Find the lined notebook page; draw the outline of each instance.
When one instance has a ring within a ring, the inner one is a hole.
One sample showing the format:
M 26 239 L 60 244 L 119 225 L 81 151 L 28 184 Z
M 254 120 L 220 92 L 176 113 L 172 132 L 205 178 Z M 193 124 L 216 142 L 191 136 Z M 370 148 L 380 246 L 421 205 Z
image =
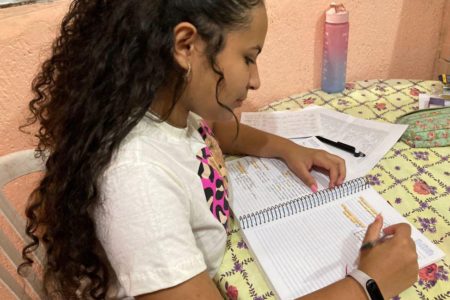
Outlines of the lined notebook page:
M 233 198 L 239 199 L 239 201 L 233 201 L 232 208 L 236 215 L 242 215 L 265 208 L 312 193 L 311 189 L 298 178 L 295 174 L 291 172 L 283 162 L 277 159 L 249 157 L 244 157 L 226 163 L 230 179 L 230 189 Z M 312 173 L 318 184 L 318 189 L 322 190 L 328 187 L 328 178 L 323 174 L 313 171 Z
M 281 299 L 293 299 L 309 293 L 344 278 L 347 270 L 351 271 L 356 265 L 356 260 L 361 243 L 368 225 L 373 221 L 376 214 L 382 212 L 385 222 L 384 226 L 401 222 L 406 222 L 375 190 L 369 188 L 364 191 L 329 203 L 322 206 L 268 223 L 245 229 L 244 234 L 249 246 L 273 287 Z M 417 230 L 413 228 L 412 236 L 416 243 L 420 266 L 423 267 L 442 258 L 444 254 Z
M 233 198 L 237 197 L 239 201 L 232 201 L 232 209 L 236 215 L 243 215 L 254 211 L 262 209 L 312 193 L 311 189 L 298 178 L 295 174 L 291 172 L 283 161 L 277 159 L 261 158 L 246 156 L 226 163 L 230 180 L 230 191 Z M 293 141 L 300 145 L 311 148 L 327 150 L 328 148 L 314 137 L 301 139 Z M 324 174 L 314 171 L 310 172 L 318 184 L 318 190 L 322 190 L 328 187 L 329 179 Z

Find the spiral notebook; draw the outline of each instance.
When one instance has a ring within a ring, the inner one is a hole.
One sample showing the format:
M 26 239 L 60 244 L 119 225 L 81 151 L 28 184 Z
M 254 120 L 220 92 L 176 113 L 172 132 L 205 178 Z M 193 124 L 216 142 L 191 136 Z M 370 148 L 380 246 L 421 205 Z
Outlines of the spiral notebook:
M 317 193 L 311 194 L 310 189 L 294 175 L 282 161 L 275 159 L 244 157 L 227 163 L 230 180 L 230 190 L 232 194 L 232 209 L 239 222 L 247 244 L 267 280 L 280 299 L 294 299 L 317 290 L 341 279 L 355 267 L 360 247 L 368 225 L 372 223 L 377 213 L 382 213 L 384 220 L 384 227 L 394 224 L 408 221 L 392 208 L 362 177 L 351 180 L 334 189 L 322 188 Z M 412 237 L 416 244 L 419 266 L 424 267 L 443 258 L 445 254 L 412 225 Z

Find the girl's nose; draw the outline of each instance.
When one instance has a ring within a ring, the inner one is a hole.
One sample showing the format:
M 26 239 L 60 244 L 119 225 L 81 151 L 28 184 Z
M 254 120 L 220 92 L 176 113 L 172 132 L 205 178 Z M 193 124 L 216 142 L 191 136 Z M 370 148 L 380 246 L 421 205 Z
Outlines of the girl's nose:
M 259 89 L 261 82 L 260 84 L 260 79 L 258 69 L 256 64 L 255 64 L 250 73 L 248 88 L 252 90 L 256 90 Z

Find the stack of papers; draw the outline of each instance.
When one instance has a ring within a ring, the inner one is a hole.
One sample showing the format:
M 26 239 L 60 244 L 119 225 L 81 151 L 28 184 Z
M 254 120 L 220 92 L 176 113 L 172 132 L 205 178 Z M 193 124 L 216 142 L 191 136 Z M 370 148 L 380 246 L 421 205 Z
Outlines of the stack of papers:
M 347 144 L 352 146 L 366 155 L 365 157 L 354 157 L 351 153 L 326 145 L 315 139 L 314 144 L 320 144 L 316 148 L 324 149 L 343 158 L 346 162 L 347 170 L 347 175 L 346 179 L 349 180 L 366 175 L 391 148 L 398 140 L 407 128 L 407 125 L 393 124 L 362 119 L 317 106 L 312 106 L 299 111 L 259 112 L 244 112 L 241 116 L 241 123 L 245 124 L 264 131 L 282 136 L 291 139 L 295 141 L 303 138 L 321 136 L 333 141 Z

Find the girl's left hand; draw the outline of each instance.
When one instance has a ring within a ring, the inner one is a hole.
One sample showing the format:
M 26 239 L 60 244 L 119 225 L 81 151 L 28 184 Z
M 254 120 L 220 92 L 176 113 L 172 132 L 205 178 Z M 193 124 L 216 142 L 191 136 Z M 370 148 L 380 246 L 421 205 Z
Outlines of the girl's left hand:
M 289 145 L 281 158 L 283 159 L 291 171 L 295 173 L 306 185 L 310 187 L 313 192 L 317 192 L 317 184 L 315 179 L 310 173 L 311 169 L 314 167 L 328 171 L 329 177 L 330 178 L 329 187 L 332 188 L 343 183 L 346 175 L 345 161 L 341 158 L 325 151 L 316 149 L 303 147 L 292 142 Z

